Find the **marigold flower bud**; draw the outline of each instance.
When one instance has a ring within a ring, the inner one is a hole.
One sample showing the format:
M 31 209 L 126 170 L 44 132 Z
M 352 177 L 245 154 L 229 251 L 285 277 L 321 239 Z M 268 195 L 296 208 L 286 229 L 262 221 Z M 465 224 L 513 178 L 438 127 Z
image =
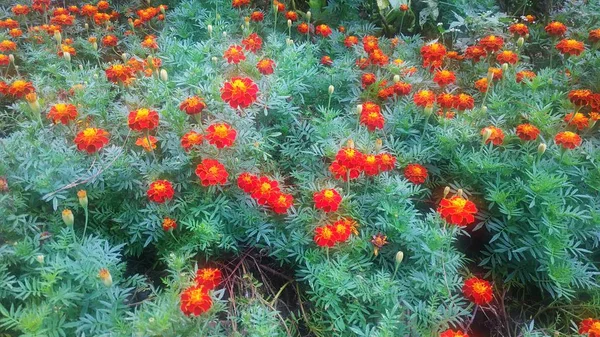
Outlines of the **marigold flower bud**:
M 505 73 L 508 69 L 508 65 L 509 67 L 508 63 L 503 63 L 502 65 L 502 69 Z
M 400 81 L 400 76 L 398 75 L 394 75 L 393 80 L 395 83 L 401 82 Z
M 160 74 L 160 76 L 161 80 L 166 81 L 168 81 L 168 74 L 166 70 L 165 69 L 161 69 Z
M 329 95 L 332 95 L 334 92 L 334 86 L 332 85 L 331 84 L 328 88 Z
M 41 112 L 41 108 L 36 94 L 34 93 L 30 93 L 25 96 L 25 97 L 30 107 L 34 113 L 38 114 Z
M 83 208 L 87 208 L 88 204 L 88 200 L 87 193 L 85 190 L 80 190 L 77 192 L 77 196 L 80 204 Z
M 547 145 L 544 143 L 540 143 L 537 149 L 538 155 L 540 155 L 540 156 L 544 154 L 547 148 Z
M 135 27 L 134 24 L 133 20 L 130 18 L 128 19 L 128 23 L 131 29 L 134 30 Z
M 74 217 L 72 212 L 70 209 L 66 209 L 62 211 L 62 218 L 64 222 L 67 226 L 73 226 L 74 222 Z
M 351 139 L 350 138 L 347 142 L 347 147 L 351 149 L 354 149 L 355 148 L 355 144 L 353 140 Z
M 363 105 L 362 104 L 358 104 L 360 105 L 357 105 L 356 110 L 357 110 L 357 114 L 359 115 L 361 114 L 363 109 Z
M 71 62 L 71 56 L 69 52 L 64 52 L 63 55 L 64 59 L 68 62 Z
M 15 60 L 14 56 L 13 54 L 9 54 L 9 61 L 14 64 Z
M 404 257 L 404 253 L 402 251 L 398 251 L 396 254 L 395 259 L 396 264 L 398 264 L 398 265 L 402 262 Z
M 99 271 L 98 276 L 106 287 L 110 287 L 112 284 L 113 283 L 111 274 L 110 273 L 107 268 L 101 268 Z
M 36 261 L 37 259 L 38 263 L 43 264 L 45 260 L 45 256 L 42 254 L 40 254 L 36 256 Z
M 87 31 L 89 29 L 89 25 L 90 24 L 86 23 L 85 22 L 84 27 Z
M 375 148 L 378 153 L 381 149 L 383 145 L 382 141 L 379 137 L 377 140 L 376 138 L 375 144 Z
M 494 72 L 492 71 L 488 71 L 487 76 L 487 82 L 490 83 L 491 83 L 494 77 Z
M 485 143 L 491 136 L 493 132 L 492 129 L 488 128 L 485 128 L 483 135 L 483 142 Z
M 216 15 L 216 19 L 219 20 L 221 19 L 221 16 L 218 12 Z
M 432 114 L 433 110 L 433 105 L 427 105 L 424 110 L 425 115 L 429 116 L 430 115 Z
M 209 33 L 210 36 L 212 36 L 213 28 L 213 26 L 209 24 L 207 27 L 207 29 Z
M 443 198 L 447 198 L 445 197 L 450 193 L 450 189 L 451 190 L 449 186 L 446 186 L 444 189 L 443 194 Z
M 92 44 L 92 46 L 95 51 L 98 50 L 98 45 L 96 41 L 95 40 Z
M 458 189 L 456 195 L 462 198 L 463 196 L 463 191 L 462 189 Z
M 213 56 L 211 59 L 213 63 L 217 63 L 218 62 L 218 58 Z
M 287 46 L 292 46 L 294 41 L 291 39 L 287 38 L 286 41 Z
M 222 34 L 222 35 L 224 38 L 227 37 L 227 32 L 224 31 Z
M 312 12 L 308 11 L 306 13 L 307 20 L 311 21 L 310 20 L 311 18 L 311 13 Z
M 62 36 L 60 31 L 56 30 L 55 30 L 53 35 L 55 40 L 56 40 L 58 44 L 61 44 L 62 40 Z
M 524 44 L 524 39 L 523 37 L 519 37 L 519 39 L 517 41 L 517 45 L 520 49 Z
M 529 34 L 526 34 L 525 37 L 525 39 L 529 39 Z
M 122 58 L 123 62 L 127 62 L 127 60 L 129 57 L 130 56 L 126 53 L 122 53 L 121 56 L 121 60 Z
M 487 106 L 482 106 L 482 111 L 483 113 L 487 113 L 488 109 Z
M 81 64 L 79 64 L 79 70 L 82 71 L 83 71 L 83 65 Z
M 289 19 L 288 18 L 287 23 L 288 28 L 291 28 L 292 24 L 292 21 Z

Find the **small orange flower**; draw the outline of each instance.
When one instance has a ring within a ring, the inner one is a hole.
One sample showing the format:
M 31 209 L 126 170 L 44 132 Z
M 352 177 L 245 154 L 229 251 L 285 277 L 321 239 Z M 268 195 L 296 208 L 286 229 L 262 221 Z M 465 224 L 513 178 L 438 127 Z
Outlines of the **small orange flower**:
M 103 147 L 108 144 L 109 140 L 109 133 L 103 129 L 95 128 L 86 128 L 86 129 L 78 133 L 73 141 L 76 143 L 78 150 L 83 151 L 90 153 L 94 153 L 98 151 Z
M 236 130 L 232 128 L 229 124 L 225 123 L 216 123 L 209 126 L 206 131 L 206 138 L 210 144 L 214 145 L 218 148 L 222 148 L 232 146 L 236 138 L 237 132 Z
M 68 52 L 71 55 L 69 56 L 74 56 L 76 55 L 76 51 L 75 48 L 69 45 L 65 44 L 61 44 L 60 47 L 58 54 L 61 58 L 62 57 L 65 55 L 63 54 Z
M 474 108 L 474 98 L 471 96 L 467 94 L 462 93 L 455 96 L 453 107 L 461 111 Z
M 401 4 L 399 8 L 401 10 L 399 11 L 405 12 L 409 10 L 409 6 L 406 4 Z
M 231 45 L 224 53 L 224 59 L 226 59 L 228 63 L 230 63 L 237 64 L 246 59 L 245 55 L 244 54 L 242 46 L 236 45 Z
M 190 131 L 182 136 L 181 140 L 181 144 L 185 151 L 188 151 L 194 146 L 202 144 L 203 140 L 203 136 L 199 133 L 194 131 Z
M 233 108 L 239 108 L 237 107 L 246 108 L 256 101 L 258 91 L 258 87 L 250 78 L 244 77 L 233 77 L 230 81 L 226 82 L 221 89 L 221 98 L 228 103 Z
M 334 230 L 330 224 L 325 226 L 318 227 L 315 229 L 315 233 L 313 241 L 320 247 L 331 247 L 335 246 L 336 242 L 336 236 Z
M 558 133 L 555 137 L 555 140 L 556 144 L 561 146 L 566 149 L 574 149 L 579 146 L 581 145 L 582 141 L 581 137 L 575 133 L 573 132 L 567 131 L 566 131 Z
M 358 59 L 357 59 L 355 63 L 357 67 L 361 68 L 359 69 L 364 69 L 370 65 L 370 60 L 367 58 L 362 57 Z
M 30 93 L 31 93 L 35 92 L 35 88 L 33 86 L 31 82 L 29 82 L 22 80 L 15 80 L 15 81 L 11 83 L 10 87 L 8 89 L 8 94 L 9 94 L 15 98 L 21 98 Z
M 395 94 L 401 96 L 405 96 L 409 95 L 412 89 L 412 85 L 408 83 L 399 81 L 401 82 L 395 82 L 393 85 L 393 90 Z
M 198 316 L 208 311 L 212 306 L 212 299 L 208 293 L 208 289 L 201 285 L 194 285 L 184 290 L 180 296 L 180 308 L 183 313 L 188 316 Z
M 256 22 L 260 22 L 264 20 L 264 14 L 260 11 L 255 11 L 251 13 L 250 17 L 251 21 Z
M 111 17 L 109 14 L 105 13 L 97 13 L 93 15 L 93 19 L 95 24 L 100 26 L 110 21 Z
M 171 231 L 176 229 L 177 228 L 177 224 L 175 220 L 167 217 L 163 219 L 162 227 L 164 231 Z
M 595 319 L 591 318 L 587 318 L 582 321 L 579 326 L 579 334 L 586 335 L 589 337 L 600 337 L 600 320 Z
M 225 168 L 223 164 L 218 161 L 214 159 L 204 159 L 201 163 L 197 165 L 195 172 L 200 179 L 203 186 L 218 185 L 223 185 L 227 183 L 227 179 L 229 175 Z
M 450 93 L 442 93 L 437 96 L 436 100 L 438 105 L 442 108 L 447 109 L 451 108 L 455 104 L 456 98 L 456 96 L 455 96 Z
M 483 93 L 487 92 L 489 86 L 487 78 L 486 79 L 485 77 L 480 79 L 475 82 L 475 88 L 479 91 Z
M 124 83 L 128 83 L 135 75 L 132 67 L 121 64 L 115 64 L 106 69 L 105 71 L 107 78 L 110 82 L 117 83 L 119 82 Z
M 516 82 L 519 83 L 520 83 L 525 79 L 531 80 L 536 77 L 536 75 L 533 71 L 525 70 L 524 70 L 517 73 L 516 74 Z
M 0 66 L 8 66 L 10 63 L 10 59 L 8 55 L 0 54 Z
M 434 93 L 432 91 L 428 90 L 421 90 L 414 94 L 413 100 L 416 105 L 422 107 L 426 107 L 431 106 L 434 104 L 436 97 Z
M 538 128 L 531 124 L 525 123 L 527 124 L 521 124 L 517 126 L 516 130 L 516 134 L 521 140 L 526 141 L 531 141 L 536 140 L 540 133 L 540 131 Z
M 455 225 L 462 227 L 471 224 L 476 220 L 474 216 L 477 212 L 477 209 L 474 203 L 459 196 L 454 196 L 449 199 L 445 198 L 442 199 L 437 210 L 441 217 L 449 223 Z
M 240 8 L 244 6 L 246 6 L 250 4 L 250 0 L 232 0 L 232 7 L 235 8 Z
M 260 73 L 264 75 L 269 75 L 273 73 L 274 71 L 274 67 L 275 63 L 272 59 L 264 58 L 266 59 L 261 59 L 257 64 L 256 66 Z
M 528 26 L 522 23 L 515 23 L 509 27 L 509 31 L 514 34 L 517 35 L 521 36 L 525 36 L 530 33 L 529 32 Z
M 274 193 L 268 201 L 268 204 L 275 213 L 280 214 L 286 214 L 288 210 L 293 204 L 294 199 L 292 195 L 283 193 Z
M 379 163 L 381 171 L 390 171 L 394 169 L 396 161 L 396 159 L 393 155 L 386 153 L 381 153 L 377 155 L 377 159 Z
M 344 166 L 350 169 L 357 168 L 361 166 L 364 159 L 364 154 L 356 149 L 347 147 L 349 148 L 344 148 L 340 149 L 336 155 L 335 159 L 337 160 L 339 164 Z
M 309 30 L 309 25 L 305 22 L 301 22 L 297 27 L 297 31 L 301 34 L 305 35 L 308 34 Z
M 320 35 L 326 38 L 327 37 L 328 37 L 332 34 L 332 30 L 331 29 L 328 25 L 324 24 L 319 24 L 321 25 L 316 26 L 315 31 L 316 35 Z
M 500 63 L 516 64 L 518 62 L 518 58 L 517 54 L 511 51 L 505 50 L 501 52 L 496 56 L 496 60 Z
M 289 11 L 285 13 L 285 18 L 294 22 L 298 20 L 298 16 L 296 12 L 294 11 Z
M 347 182 L 348 179 L 354 179 L 358 178 L 360 174 L 360 170 L 357 168 L 353 168 L 349 169 L 338 161 L 335 159 L 329 167 L 329 172 L 333 175 L 335 179 L 340 179 Z
M 387 237 L 381 233 L 372 236 L 371 242 L 374 247 L 374 255 L 378 257 L 379 250 L 384 246 L 388 244 Z
M 147 35 L 141 43 L 142 46 L 149 49 L 158 49 L 158 44 L 156 41 L 156 37 L 153 35 Z
M 489 52 L 493 52 L 497 51 L 501 49 L 504 43 L 504 42 L 503 38 L 495 35 L 488 35 L 480 40 L 479 44 L 485 51 Z
M 337 211 L 342 200 L 341 196 L 336 190 L 332 189 L 325 189 L 318 192 L 313 193 L 313 199 L 315 203 L 315 207 L 318 209 L 321 209 L 326 212 L 333 212 Z
M 78 114 L 76 107 L 74 105 L 70 104 L 59 103 L 51 107 L 47 115 L 47 118 L 53 121 L 55 124 L 59 122 L 66 125 L 71 121 L 75 120 Z
M 449 329 L 440 334 L 440 337 L 469 337 L 467 334 L 461 331 L 456 331 Z
M 464 56 L 458 54 L 458 52 L 454 51 L 450 51 L 446 54 L 446 58 L 450 59 L 454 59 L 455 60 L 460 61 L 464 59 Z
M 468 59 L 472 60 L 474 62 L 478 62 L 483 58 L 487 56 L 487 52 L 481 47 L 476 45 L 474 46 L 468 46 L 465 52 L 465 58 Z
M 259 179 L 254 175 L 248 172 L 244 172 L 238 176 L 237 183 L 238 187 L 246 193 L 251 193 L 257 188 L 257 184 Z
M 259 34 L 253 33 L 246 38 L 242 40 L 242 44 L 243 44 L 245 49 L 254 53 L 261 49 L 263 40 L 257 35 Z M 234 62 L 236 63 L 240 62 L 238 61 L 239 62 Z
M 320 63 L 325 66 L 332 66 L 333 62 L 331 58 L 331 57 L 326 55 L 321 58 Z
M 432 63 L 436 64 L 441 62 L 445 56 L 447 52 L 447 50 L 443 44 L 437 43 L 433 43 L 426 45 L 422 46 L 420 50 L 421 55 L 424 61 L 424 66 L 426 67 L 432 64 Z
M 362 88 L 365 88 L 370 85 L 376 82 L 376 78 L 375 74 L 371 73 L 365 73 L 361 76 L 361 80 Z
M 358 44 L 359 42 L 359 41 L 358 37 L 352 35 L 348 35 L 344 40 L 344 45 L 348 48 L 350 48 Z
M 487 127 L 486 127 L 481 130 L 481 134 L 484 135 L 488 132 L 491 132 L 491 134 L 487 140 L 486 139 L 485 144 L 492 143 L 495 145 L 501 145 L 503 142 L 505 136 L 502 130 L 501 129 L 494 126 L 489 126 Z
M 569 125 L 574 126 L 579 130 L 583 130 L 589 126 L 589 118 L 584 115 L 585 114 L 579 113 L 569 113 L 564 117 L 564 121 Z
M 18 37 L 22 36 L 23 32 L 20 29 L 16 28 L 15 29 L 11 29 L 9 32 L 9 35 L 14 38 L 18 38 Z
M 135 144 L 138 146 L 141 146 L 145 150 L 149 152 L 157 148 L 156 147 L 157 140 L 154 136 L 150 136 L 148 137 L 144 136 L 142 137 L 138 137 Z
M 545 26 L 545 30 L 549 35 L 557 37 L 561 36 L 565 34 L 567 30 L 567 28 L 564 24 L 560 22 L 554 21 Z
M 456 75 L 452 71 L 446 70 L 439 70 L 441 71 L 436 71 L 432 80 L 440 86 L 444 86 L 446 85 L 455 83 L 456 79 Z
M 102 38 L 102 44 L 106 47 L 112 47 L 116 46 L 118 42 L 118 38 L 114 35 L 108 35 Z
M 15 42 L 8 40 L 4 40 L 0 42 L 0 51 L 4 52 L 8 51 L 12 51 L 16 50 L 16 46 L 17 47 Z
M 374 176 L 380 173 L 380 164 L 376 155 L 369 154 L 364 156 L 364 159 L 361 166 L 361 170 L 368 176 Z
M 147 191 L 147 195 L 150 200 L 157 203 L 163 203 L 168 200 L 172 199 L 174 195 L 174 190 L 172 185 L 170 181 L 164 180 L 156 180 L 150 184 L 149 188 Z
M 364 51 L 370 54 L 370 53 L 379 48 L 378 42 L 378 38 L 374 36 L 370 35 L 366 35 L 363 39 L 363 47 Z
M 473 277 L 466 280 L 463 286 L 462 291 L 465 297 L 466 297 L 473 302 L 478 305 L 485 305 L 491 302 L 493 295 L 492 285 L 488 281 L 474 277 Z
M 371 64 L 379 65 L 380 66 L 384 66 L 389 63 L 389 58 L 384 52 L 379 49 L 374 49 L 369 55 L 369 60 Z
M 206 107 L 206 105 L 203 99 L 197 96 L 193 96 L 187 98 L 180 104 L 179 109 L 189 115 L 194 115 L 202 112 Z
M 151 110 L 146 108 L 142 108 L 130 112 L 128 117 L 128 121 L 129 127 L 133 130 L 138 131 L 151 130 L 157 127 L 159 123 L 159 115 L 155 110 Z
M 385 120 L 383 115 L 381 112 L 381 108 L 376 104 L 372 102 L 364 102 L 360 117 L 360 123 L 366 126 L 370 132 L 376 129 L 382 129 L 384 125 Z
M 217 287 L 221 283 L 222 279 L 222 274 L 220 270 L 216 268 L 204 268 L 200 269 L 196 272 L 195 281 L 198 286 L 204 286 L 207 290 L 211 290 Z
M 263 176 L 259 178 L 254 182 L 255 186 L 254 190 L 251 193 L 251 197 L 257 201 L 261 205 L 267 205 L 272 198 L 280 193 L 278 182 Z M 249 185 L 245 187 L 252 186 Z
M 584 106 L 589 105 L 591 101 L 593 98 L 593 93 L 591 90 L 583 89 L 580 89 L 576 90 L 572 90 L 568 93 L 568 97 L 569 99 L 574 105 L 579 106 Z
M 556 49 L 560 51 L 563 54 L 579 56 L 584 50 L 584 43 L 576 40 L 570 39 L 563 39 L 556 45 Z
M 85 16 L 92 17 L 96 14 L 98 10 L 97 7 L 89 4 L 86 4 L 82 6 L 80 11 L 81 15 Z
M 407 165 L 404 171 L 404 175 L 406 179 L 413 183 L 418 185 L 424 183 L 428 176 L 428 172 L 426 168 L 421 165 L 417 164 L 410 164 L 408 165 Z
M 25 5 L 18 4 L 14 6 L 11 9 L 14 15 L 26 15 L 29 13 L 30 9 L 29 7 Z
M 590 30 L 588 35 L 588 39 L 591 43 L 595 43 L 600 42 L 600 28 L 592 30 Z

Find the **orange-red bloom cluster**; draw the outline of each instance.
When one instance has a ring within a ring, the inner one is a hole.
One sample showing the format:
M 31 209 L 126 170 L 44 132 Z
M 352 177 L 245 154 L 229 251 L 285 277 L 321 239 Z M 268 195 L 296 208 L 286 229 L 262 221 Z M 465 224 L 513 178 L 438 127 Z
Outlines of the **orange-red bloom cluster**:
M 426 168 L 419 164 L 414 163 L 406 166 L 404 173 L 405 178 L 414 184 L 423 184 L 427 178 L 428 176 L 428 172 Z
M 319 24 L 321 25 L 316 26 L 315 31 L 316 35 L 320 35 L 324 37 L 328 37 L 332 34 L 332 30 L 331 29 L 328 25 L 324 24 Z
M 582 321 L 579 326 L 579 334 L 586 335 L 589 337 L 600 337 L 600 320 L 591 318 L 587 318 Z
M 242 46 L 236 45 L 231 45 L 224 53 L 224 59 L 226 59 L 228 63 L 230 63 L 237 64 L 246 59 Z
M 273 60 L 268 58 L 264 58 L 259 61 L 256 66 L 260 73 L 264 75 L 269 75 L 273 73 L 275 64 Z
M 583 42 L 572 39 L 563 39 L 556 45 L 556 49 L 560 51 L 562 54 L 579 56 L 583 52 L 585 47 Z
M 218 148 L 222 148 L 232 146 L 236 138 L 237 132 L 232 126 L 226 123 L 216 123 L 210 125 L 206 130 L 206 134 L 205 136 L 209 143 L 216 146 Z
M 330 166 L 329 170 L 336 179 L 341 179 L 345 181 L 358 178 L 362 172 L 369 176 L 373 176 L 385 171 L 390 171 L 395 167 L 396 159 L 395 157 L 387 153 L 382 153 L 375 155 L 370 154 L 366 155 L 356 149 L 348 147 L 340 149 L 337 154 L 335 159 Z
M 197 96 L 192 96 L 187 98 L 180 104 L 179 109 L 189 115 L 194 115 L 200 113 L 206 108 L 206 104 L 202 98 Z
M 78 133 L 75 138 L 74 141 L 77 146 L 78 150 L 83 151 L 90 153 L 94 153 L 98 151 L 103 147 L 108 144 L 109 140 L 109 133 L 103 129 L 95 128 L 86 128 L 86 129 Z
M 463 286 L 462 291 L 465 297 L 466 297 L 473 302 L 478 305 L 485 305 L 491 302 L 493 298 L 493 292 L 492 285 L 488 281 L 475 277 L 473 277 L 466 280 Z
M 199 145 L 201 145 L 203 141 L 203 135 L 195 131 L 190 131 L 188 132 L 182 136 L 181 141 L 181 145 L 185 151 L 189 151 L 192 147 Z
M 455 331 L 451 329 L 448 329 L 440 334 L 440 337 L 469 337 L 468 334 L 465 333 L 461 331 Z
M 283 214 L 287 213 L 288 209 L 293 206 L 294 199 L 292 195 L 282 192 L 277 181 L 272 180 L 265 176 L 256 176 L 245 171 L 244 173 L 240 174 L 237 181 L 238 187 L 246 193 L 250 194 L 252 198 L 256 200 L 258 204 L 269 206 L 276 214 Z
M 154 110 L 149 109 L 145 108 L 141 108 L 130 112 L 128 118 L 128 124 L 131 129 L 136 131 L 140 131 L 151 130 L 157 127 L 159 123 L 159 117 L 158 113 Z
M 545 30 L 549 35 L 557 37 L 561 36 L 565 34 L 567 30 L 567 28 L 564 24 L 560 22 L 554 21 L 545 26 Z
M 157 203 L 163 203 L 173 198 L 174 194 L 174 190 L 172 185 L 170 181 L 164 180 L 156 180 L 150 184 L 149 188 L 147 191 L 147 195 L 150 200 Z
M 581 145 L 582 141 L 581 137 L 577 134 L 573 132 L 568 131 L 564 131 L 557 134 L 554 139 L 556 144 L 561 146 L 566 149 L 574 149 L 577 147 Z
M 203 159 L 201 163 L 197 165 L 195 173 L 200 180 L 202 185 L 204 186 L 219 185 L 223 185 L 227 183 L 227 179 L 229 175 L 224 166 L 218 160 L 212 159 Z
M 227 81 L 221 89 L 221 98 L 229 104 L 233 108 L 239 108 L 237 107 L 246 108 L 256 101 L 258 91 L 258 87 L 250 78 L 244 77 L 234 77 L 229 81 Z
M 46 117 L 51 120 L 55 123 L 61 123 L 67 125 L 71 121 L 75 120 L 78 114 L 77 110 L 75 106 L 71 104 L 59 103 L 51 107 Z
M 480 40 L 479 45 L 487 52 L 495 52 L 500 50 L 504 44 L 504 42 L 503 38 L 495 35 L 489 35 L 487 36 L 486 36 Z
M 527 124 L 521 124 L 517 126 L 516 130 L 516 134 L 521 140 L 526 141 L 531 141 L 536 140 L 540 133 L 540 131 L 538 128 L 531 124 L 525 123 Z
M 457 195 L 450 198 L 443 198 L 440 202 L 437 211 L 445 221 L 451 224 L 463 227 L 468 225 L 474 223 L 475 219 L 474 215 L 477 213 L 477 209 L 474 203 L 460 196 Z
M 194 285 L 184 290 L 180 297 L 180 310 L 186 315 L 190 316 L 192 315 L 197 316 L 209 310 L 212 305 L 212 299 L 210 296 L 209 292 L 217 287 L 222 282 L 222 275 L 220 270 L 215 268 L 204 268 L 197 271 L 194 279 L 195 283 Z
M 362 110 L 360 116 L 360 123 L 366 126 L 370 132 L 376 129 L 382 129 L 385 121 L 379 105 L 369 101 L 362 104 Z
M 443 60 L 446 55 L 447 51 L 444 45 L 436 42 L 431 44 L 425 45 L 421 47 L 420 52 L 423 59 L 423 67 L 428 67 L 433 70 L 442 66 Z
M 313 198 L 315 205 L 316 209 L 321 209 L 326 212 L 333 212 L 337 211 L 342 200 L 341 195 L 334 189 L 324 189 L 313 194 Z
M 313 240 L 318 246 L 323 247 L 333 247 L 337 243 L 339 243 L 347 241 L 352 233 L 356 231 L 356 223 L 352 220 L 347 218 L 343 218 L 331 224 L 323 226 L 317 227 L 315 230 L 315 234 Z
M 255 53 L 262 48 L 262 38 L 255 33 L 252 33 L 246 38 L 242 40 L 242 44 L 243 44 L 245 49 L 254 53 Z M 232 62 L 228 60 L 230 63 Z M 237 63 L 239 62 L 234 62 Z
M 489 126 L 482 129 L 481 132 L 482 135 L 488 139 L 485 139 L 485 144 L 492 143 L 495 145 L 501 145 L 503 142 L 505 137 L 504 133 L 501 129 L 494 126 Z M 487 136 L 489 133 L 489 137 Z
M 454 72 L 447 70 L 440 70 L 435 72 L 433 79 L 433 81 L 442 87 L 456 82 L 456 76 Z

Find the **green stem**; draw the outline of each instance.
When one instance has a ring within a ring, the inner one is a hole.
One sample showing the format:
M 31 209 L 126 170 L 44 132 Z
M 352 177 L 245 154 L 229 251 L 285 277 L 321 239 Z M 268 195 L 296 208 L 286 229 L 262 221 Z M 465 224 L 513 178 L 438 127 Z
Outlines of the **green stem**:
M 87 205 L 84 209 L 85 217 L 85 221 L 84 228 L 82 236 L 82 241 L 85 238 L 86 232 L 88 226 L 89 216 L 88 208 Z

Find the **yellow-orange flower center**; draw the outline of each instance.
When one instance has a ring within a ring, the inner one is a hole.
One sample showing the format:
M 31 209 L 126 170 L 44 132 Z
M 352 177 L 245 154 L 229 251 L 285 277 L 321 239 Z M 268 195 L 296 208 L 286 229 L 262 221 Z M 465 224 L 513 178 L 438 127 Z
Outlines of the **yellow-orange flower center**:
M 325 198 L 329 199 L 333 198 L 334 194 L 333 191 L 329 190 L 326 190 L 323 194 Z

